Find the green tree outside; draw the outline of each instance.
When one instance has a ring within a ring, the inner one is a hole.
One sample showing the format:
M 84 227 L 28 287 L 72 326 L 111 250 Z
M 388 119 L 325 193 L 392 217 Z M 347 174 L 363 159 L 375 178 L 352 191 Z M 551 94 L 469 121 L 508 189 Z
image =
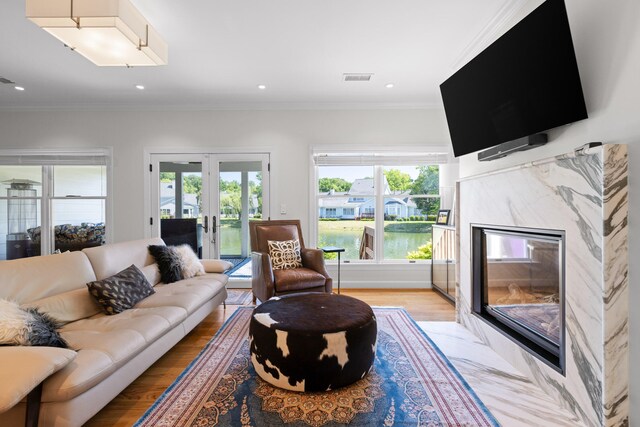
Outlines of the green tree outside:
M 413 183 L 410 175 L 399 170 L 395 169 L 390 169 L 383 172 L 385 176 L 389 185 L 390 191 L 400 191 L 404 192 L 410 189 Z
M 351 187 L 352 183 L 349 182 L 341 178 L 321 178 L 319 181 L 319 192 L 328 192 L 332 190 L 339 192 L 344 192 L 348 191 Z
M 429 166 L 418 166 L 419 174 L 415 181 L 411 184 L 411 190 L 410 194 L 415 195 L 439 195 L 439 168 L 436 164 Z M 440 206 L 440 198 L 416 198 L 414 200 L 418 208 L 421 209 L 423 213 L 430 215 L 436 215 Z

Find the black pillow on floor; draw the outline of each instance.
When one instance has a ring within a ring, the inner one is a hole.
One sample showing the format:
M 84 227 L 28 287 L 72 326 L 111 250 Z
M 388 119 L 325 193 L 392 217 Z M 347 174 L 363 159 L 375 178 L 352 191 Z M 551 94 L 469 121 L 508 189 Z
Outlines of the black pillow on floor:
M 149 245 L 148 249 L 158 265 L 161 277 L 161 281 L 166 284 L 172 283 L 183 279 L 182 266 L 181 258 L 174 247 L 159 245 Z
M 131 266 L 111 277 L 102 280 L 86 283 L 92 296 L 102 307 L 106 314 L 111 315 L 119 313 L 131 308 L 138 302 L 155 293 L 153 288 L 144 275 L 135 265 Z

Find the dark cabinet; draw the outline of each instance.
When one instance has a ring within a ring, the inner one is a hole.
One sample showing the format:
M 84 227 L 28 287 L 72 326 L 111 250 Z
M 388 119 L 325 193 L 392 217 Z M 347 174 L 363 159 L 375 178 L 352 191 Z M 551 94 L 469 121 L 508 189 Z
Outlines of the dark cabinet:
M 455 304 L 455 289 L 456 279 L 455 274 L 456 260 L 455 227 L 449 226 L 434 225 L 432 229 L 432 260 L 431 279 L 433 288 Z

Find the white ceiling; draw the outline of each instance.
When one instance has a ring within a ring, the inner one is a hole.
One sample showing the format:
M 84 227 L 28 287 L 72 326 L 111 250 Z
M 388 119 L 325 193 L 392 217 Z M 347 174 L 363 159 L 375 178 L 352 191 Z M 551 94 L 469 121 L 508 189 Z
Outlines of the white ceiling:
M 131 0 L 169 44 L 169 65 L 157 67 L 119 68 L 95 66 L 26 19 L 24 0 L 3 0 L 0 9 L 0 75 L 26 88 L 24 92 L 15 91 L 12 85 L 0 84 L 0 109 L 7 110 L 60 108 L 335 108 L 406 108 L 427 107 L 441 104 L 438 85 L 467 60 L 477 45 L 522 4 L 524 0 L 249 0 Z M 342 73 L 375 73 L 370 82 L 342 82 Z M 135 90 L 136 83 L 146 85 L 145 91 Z M 258 84 L 268 85 L 266 90 L 257 89 Z M 386 83 L 394 83 L 394 89 L 385 88 Z

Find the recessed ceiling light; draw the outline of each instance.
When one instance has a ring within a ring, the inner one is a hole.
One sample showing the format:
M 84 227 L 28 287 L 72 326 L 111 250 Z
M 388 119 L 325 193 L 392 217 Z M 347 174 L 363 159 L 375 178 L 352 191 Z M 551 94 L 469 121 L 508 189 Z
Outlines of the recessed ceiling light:
M 389 83 L 384 86 L 389 89 L 394 87 L 394 84 L 393 83 Z
M 26 90 L 25 89 L 24 87 L 19 86 L 15 86 L 15 90 L 22 91 Z
M 257 89 L 264 90 L 266 89 L 266 85 L 262 84 L 259 84 L 257 87 L 259 88 Z
M 143 85 L 136 85 L 135 88 L 139 90 L 144 90 L 145 88 L 145 86 Z

